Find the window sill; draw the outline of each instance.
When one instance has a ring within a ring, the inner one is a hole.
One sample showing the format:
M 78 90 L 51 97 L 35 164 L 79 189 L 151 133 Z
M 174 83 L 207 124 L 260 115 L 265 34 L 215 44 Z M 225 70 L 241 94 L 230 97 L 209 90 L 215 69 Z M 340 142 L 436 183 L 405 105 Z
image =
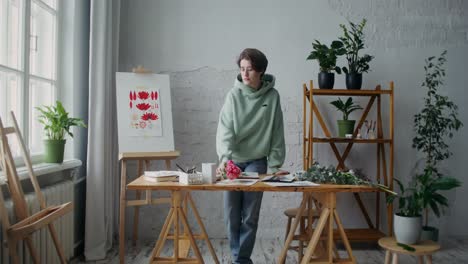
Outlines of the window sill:
M 81 161 L 77 159 L 70 159 L 64 160 L 62 164 L 50 163 L 39 163 L 33 165 L 33 170 L 36 176 L 36 177 L 40 178 L 42 174 L 43 175 L 49 174 L 66 170 L 78 168 L 82 165 Z M 23 166 L 17 168 L 20 181 L 22 181 L 29 178 L 27 167 Z M 4 185 L 5 178 L 3 172 L 0 175 L 0 185 Z

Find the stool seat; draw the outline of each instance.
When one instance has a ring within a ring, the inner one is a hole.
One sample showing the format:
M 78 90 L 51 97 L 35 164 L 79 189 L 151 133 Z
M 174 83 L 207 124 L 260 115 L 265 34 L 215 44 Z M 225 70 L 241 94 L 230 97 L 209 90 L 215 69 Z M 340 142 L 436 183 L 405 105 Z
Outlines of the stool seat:
M 317 210 L 307 209 L 303 211 L 301 217 L 308 217 L 309 211 L 312 210 L 312 216 L 314 219 L 318 219 L 319 217 L 320 216 L 318 211 Z M 293 218 L 296 216 L 298 209 L 299 208 L 289 208 L 284 211 L 284 213 L 289 219 L 289 217 Z
M 428 240 L 417 242 L 419 244 L 409 245 L 415 249 L 415 251 L 409 251 L 397 245 L 397 240 L 393 237 L 386 237 L 379 239 L 378 244 L 383 248 L 387 250 L 386 254 L 385 263 L 390 263 L 390 254 L 394 255 L 393 256 L 393 263 L 398 263 L 398 254 L 404 254 L 409 255 L 418 256 L 419 263 L 422 263 L 423 256 L 426 256 L 427 263 L 432 263 L 432 254 L 440 249 L 440 245 L 433 241 Z

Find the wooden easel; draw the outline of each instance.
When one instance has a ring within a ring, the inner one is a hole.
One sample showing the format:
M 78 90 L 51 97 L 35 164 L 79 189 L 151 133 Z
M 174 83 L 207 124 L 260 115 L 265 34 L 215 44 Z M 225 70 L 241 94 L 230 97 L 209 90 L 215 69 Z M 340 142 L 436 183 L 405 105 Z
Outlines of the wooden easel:
M 34 263 L 40 263 L 40 259 L 36 251 L 32 242 L 31 235 L 36 231 L 42 228 L 47 227 L 52 238 L 61 263 L 66 263 L 65 255 L 61 244 L 58 239 L 57 234 L 52 222 L 71 211 L 73 207 L 72 201 L 58 206 L 52 206 L 46 207 L 46 202 L 40 188 L 32 168 L 30 157 L 23 140 L 14 114 L 11 111 L 11 116 L 13 123 L 13 127 L 4 127 L 0 117 L 0 134 L 1 138 L 0 153 L 1 161 L 0 165 L 6 177 L 9 191 L 13 203 L 17 221 L 15 224 L 10 224 L 7 210 L 5 206 L 3 194 L 0 187 L 0 210 L 2 223 L 3 233 L 7 238 L 9 252 L 14 263 L 19 263 L 19 257 L 17 251 L 18 242 L 24 239 L 32 257 Z M 38 201 L 40 206 L 40 211 L 33 215 L 29 215 L 22 187 L 11 152 L 7 136 L 9 134 L 16 134 L 29 175 L 32 184 Z
M 161 198 L 152 198 L 151 191 L 149 190 L 145 191 L 145 197 L 143 200 L 141 196 L 141 191 L 136 191 L 136 200 L 126 200 L 127 168 L 127 161 L 133 160 L 137 161 L 137 175 L 141 176 L 146 168 L 149 168 L 151 160 L 163 160 L 165 163 L 167 171 L 171 169 L 171 161 L 179 157 L 181 152 L 177 151 L 171 151 L 169 152 L 125 152 L 119 154 L 119 160 L 121 163 L 121 172 L 120 207 L 120 217 L 119 240 L 119 245 L 120 263 L 124 263 L 125 227 L 125 208 L 135 206 L 133 226 L 133 245 L 135 245 L 138 237 L 139 207 L 143 205 L 170 204 L 171 202 L 171 197 Z

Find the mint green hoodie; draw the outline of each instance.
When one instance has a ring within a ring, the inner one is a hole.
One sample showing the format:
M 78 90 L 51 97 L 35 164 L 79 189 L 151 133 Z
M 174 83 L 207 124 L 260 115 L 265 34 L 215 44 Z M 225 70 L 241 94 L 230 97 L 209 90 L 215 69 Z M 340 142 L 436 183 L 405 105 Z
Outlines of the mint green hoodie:
M 285 147 L 283 117 L 278 91 L 274 89 L 275 79 L 274 75 L 264 74 L 262 77 L 261 88 L 256 90 L 242 83 L 240 74 L 235 81 L 234 87 L 229 91 L 227 95 L 219 117 L 216 139 L 216 145 L 217 153 L 221 162 L 232 160 L 236 162 L 244 162 L 267 157 L 268 161 L 268 166 L 272 172 L 276 172 L 283 164 L 285 157 Z

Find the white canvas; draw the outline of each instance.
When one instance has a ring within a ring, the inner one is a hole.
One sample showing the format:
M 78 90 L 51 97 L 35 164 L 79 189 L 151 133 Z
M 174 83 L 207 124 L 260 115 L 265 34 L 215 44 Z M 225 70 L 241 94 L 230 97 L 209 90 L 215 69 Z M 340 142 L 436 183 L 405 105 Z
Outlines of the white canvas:
M 119 152 L 150 152 L 173 151 L 174 149 L 171 96 L 170 91 L 169 76 L 160 74 L 146 74 L 126 73 L 118 72 L 116 74 L 118 130 Z

